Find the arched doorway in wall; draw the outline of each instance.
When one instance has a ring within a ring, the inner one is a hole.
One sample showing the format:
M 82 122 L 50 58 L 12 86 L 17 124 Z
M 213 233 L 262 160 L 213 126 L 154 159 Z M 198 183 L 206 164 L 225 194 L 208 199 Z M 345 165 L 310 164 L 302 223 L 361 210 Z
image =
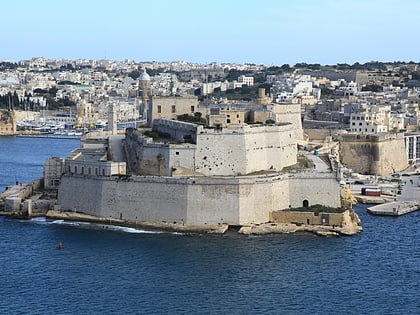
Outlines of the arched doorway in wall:
M 303 206 L 304 208 L 308 208 L 309 206 L 309 201 L 305 199 L 304 201 L 303 199 Z

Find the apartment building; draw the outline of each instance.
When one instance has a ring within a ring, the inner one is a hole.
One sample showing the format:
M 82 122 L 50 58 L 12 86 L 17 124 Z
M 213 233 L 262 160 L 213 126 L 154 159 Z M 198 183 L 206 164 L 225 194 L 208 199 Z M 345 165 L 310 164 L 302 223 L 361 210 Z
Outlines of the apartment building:
M 363 107 L 350 114 L 350 132 L 367 133 L 382 133 L 392 131 L 399 131 L 404 129 L 404 116 L 400 114 L 395 114 L 391 113 L 390 105 L 380 106 L 369 106 Z

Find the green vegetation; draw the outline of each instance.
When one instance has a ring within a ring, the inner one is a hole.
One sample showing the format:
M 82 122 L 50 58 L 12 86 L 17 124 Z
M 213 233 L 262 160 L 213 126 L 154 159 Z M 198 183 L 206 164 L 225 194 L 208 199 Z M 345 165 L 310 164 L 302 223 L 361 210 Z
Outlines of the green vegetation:
M 266 83 L 262 84 L 261 84 L 253 86 L 244 86 L 234 89 L 221 92 L 220 88 L 216 88 L 213 93 L 209 94 L 209 96 L 217 98 L 226 98 L 230 100 L 240 100 L 249 101 L 254 100 L 258 98 L 258 89 L 261 88 L 265 88 L 267 94 L 270 90 L 271 85 Z
M 321 97 L 324 98 L 330 98 L 333 94 L 334 96 L 334 90 L 330 88 L 325 86 L 326 85 L 322 85 L 320 86 L 321 90 Z
M 282 170 L 282 172 L 289 172 L 293 170 L 300 170 L 309 168 L 313 168 L 313 163 L 311 160 L 304 156 L 299 155 L 297 159 L 297 163 L 293 165 L 285 167 Z
M 14 94 L 10 92 L 6 94 L 0 96 L 0 109 L 10 109 L 9 108 L 16 110 L 26 110 L 38 112 L 42 109 L 58 109 L 64 107 L 76 107 L 76 103 L 72 101 L 67 98 L 56 100 L 55 97 L 57 91 L 57 87 L 53 87 L 48 90 L 38 88 L 34 90 L 34 95 L 30 94 L 25 94 L 24 98 L 20 98 L 15 90 Z M 38 101 L 31 100 L 31 96 L 43 96 L 46 100 L 47 108 L 43 108 Z
M 167 72 L 165 68 L 161 67 L 154 69 L 146 68 L 146 71 L 149 76 L 152 77 L 159 74 L 159 73 L 163 73 Z M 137 80 L 139 77 L 142 72 L 143 74 L 143 70 L 134 70 L 127 74 L 127 75 L 133 79 L 133 80 Z
M 7 109 L 10 107 L 11 108 L 20 108 L 20 101 L 16 91 L 13 94 L 9 92 L 9 93 L 2 95 L 0 95 L 0 108 Z
M 56 84 L 60 85 L 80 85 L 80 83 L 72 82 L 74 81 L 64 80 L 66 81 L 61 81 Z
M 325 206 L 317 204 L 307 207 L 290 208 L 284 211 L 291 211 L 308 212 L 312 212 L 316 215 L 320 215 L 318 214 L 322 212 L 325 213 L 341 213 L 344 211 L 343 209 L 339 207 L 337 208 Z
M 246 174 L 246 176 L 262 175 L 269 174 L 273 174 L 278 172 L 271 170 L 259 170 L 261 171 L 256 171 Z
M 170 134 L 166 133 L 159 132 L 155 131 L 145 131 L 144 134 L 145 136 L 150 137 L 154 139 L 170 139 Z
M 243 71 L 244 70 L 230 69 L 227 74 L 225 78 L 226 80 L 231 81 L 237 80 L 239 76 L 244 75 L 254 75 L 249 70 Z
M 202 118 L 202 114 L 200 112 L 196 112 L 195 114 L 194 112 L 194 116 L 186 114 L 181 115 L 177 116 L 177 119 L 180 121 L 193 123 L 203 125 L 207 124 L 206 123 L 206 119 L 204 118 Z
M 14 69 L 18 68 L 18 64 L 16 63 L 4 61 L 2 62 L 0 62 L 0 71 L 8 70 L 10 69 Z
M 371 85 L 367 85 L 363 87 L 362 86 L 362 91 L 367 91 L 378 92 L 382 92 L 383 90 L 383 86 L 375 84 L 369 84 Z

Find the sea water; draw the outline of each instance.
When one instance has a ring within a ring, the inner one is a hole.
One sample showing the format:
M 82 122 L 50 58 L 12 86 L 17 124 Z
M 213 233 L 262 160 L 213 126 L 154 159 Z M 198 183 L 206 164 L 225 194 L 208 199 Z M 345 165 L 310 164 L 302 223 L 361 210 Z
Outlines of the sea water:
M 0 218 L 0 290 L 0 314 L 418 314 L 420 310 L 420 211 L 396 218 L 372 216 L 366 213 L 366 205 L 358 205 L 355 209 L 361 218 L 365 230 L 359 235 L 348 237 L 321 237 L 310 234 L 243 236 L 232 234 L 213 236 L 192 236 L 168 233 L 153 233 L 131 229 L 76 222 L 50 221 L 40 218 L 24 221 Z M 70 151 L 79 145 L 76 140 L 0 138 L 0 171 L 3 187 L 15 182 L 14 173 L 22 182 L 42 176 L 43 159 L 50 155 L 67 157 Z M 14 171 L 5 177 L 5 166 Z M 58 242 L 63 243 L 63 249 L 57 249 Z

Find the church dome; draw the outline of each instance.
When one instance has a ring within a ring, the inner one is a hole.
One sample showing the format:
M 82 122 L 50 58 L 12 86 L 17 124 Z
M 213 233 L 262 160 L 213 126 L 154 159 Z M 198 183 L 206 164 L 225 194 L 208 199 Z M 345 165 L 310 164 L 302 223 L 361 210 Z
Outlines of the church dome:
M 150 80 L 150 77 L 147 73 L 145 69 L 144 69 L 143 73 L 140 74 L 138 78 L 138 80 L 144 80 L 142 81 L 149 80 Z

